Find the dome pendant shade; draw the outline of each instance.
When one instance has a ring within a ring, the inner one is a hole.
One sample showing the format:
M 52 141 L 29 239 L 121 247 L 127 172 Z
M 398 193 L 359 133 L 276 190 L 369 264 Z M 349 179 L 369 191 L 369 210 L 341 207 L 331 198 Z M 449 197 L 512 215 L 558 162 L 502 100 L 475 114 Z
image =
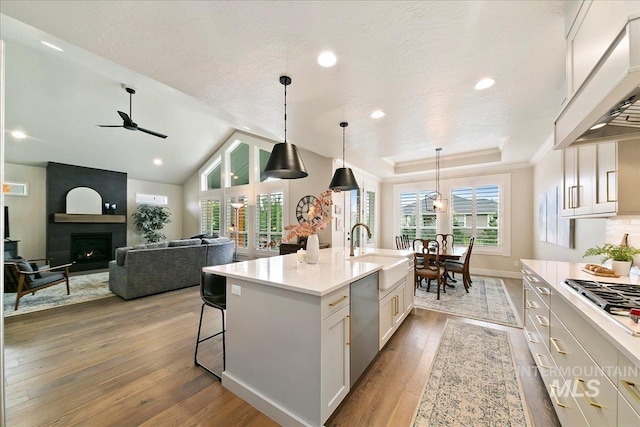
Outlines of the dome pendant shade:
M 348 190 L 360 189 L 351 168 L 346 168 L 338 168 L 335 172 L 329 187 L 331 190 L 350 191 Z
M 269 177 L 285 179 L 295 179 L 307 177 L 308 173 L 295 145 L 287 142 L 275 144 L 263 173 Z
M 264 175 L 268 177 L 286 179 L 295 179 L 304 178 L 308 176 L 304 163 L 295 145 L 287 142 L 287 105 L 286 101 L 287 91 L 287 87 L 292 81 L 290 77 L 286 76 L 280 76 L 279 81 L 284 87 L 284 142 L 276 144 L 272 150 L 264 171 Z
M 350 168 L 343 167 L 336 169 L 336 170 L 330 184 L 329 189 L 336 191 L 343 191 L 358 190 L 359 188 L 358 184 L 354 175 Z M 343 149 L 342 163 L 344 167 L 345 164 L 345 130 L 348 125 L 348 122 L 341 122 L 339 127 L 342 127 L 343 132 L 342 151 Z

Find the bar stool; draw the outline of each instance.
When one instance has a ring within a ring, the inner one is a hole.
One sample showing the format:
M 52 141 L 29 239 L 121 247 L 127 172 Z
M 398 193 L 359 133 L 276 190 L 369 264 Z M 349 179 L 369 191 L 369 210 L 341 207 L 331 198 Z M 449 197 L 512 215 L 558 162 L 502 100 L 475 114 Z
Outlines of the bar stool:
M 222 334 L 223 358 L 223 372 L 225 369 L 226 360 L 225 337 L 226 330 L 225 326 L 226 294 L 226 277 L 208 273 L 202 272 L 201 277 L 200 293 L 203 303 L 201 309 L 196 346 L 194 357 L 194 365 L 201 367 L 221 381 L 221 376 L 199 362 L 197 357 L 199 344 L 210 339 Z M 220 310 L 222 321 L 222 330 L 210 336 L 200 339 L 204 310 L 205 306 L 211 307 Z

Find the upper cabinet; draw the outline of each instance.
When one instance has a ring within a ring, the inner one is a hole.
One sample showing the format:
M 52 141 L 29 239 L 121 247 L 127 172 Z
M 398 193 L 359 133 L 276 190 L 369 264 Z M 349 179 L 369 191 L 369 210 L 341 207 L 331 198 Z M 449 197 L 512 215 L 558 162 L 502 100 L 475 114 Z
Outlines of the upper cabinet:
M 624 120 L 614 120 L 630 105 L 637 104 L 640 97 L 640 32 L 640 1 L 584 1 L 577 7 L 571 7 L 567 22 L 566 36 L 567 52 L 566 68 L 567 76 L 567 101 L 555 122 L 554 131 L 554 148 L 565 148 L 574 144 L 603 142 L 636 137 L 640 133 L 637 127 L 628 125 Z M 595 124 L 609 123 L 605 126 L 593 129 Z
M 640 139 L 637 139 L 573 147 L 563 150 L 562 208 L 561 213 L 563 217 L 579 217 L 590 216 L 595 217 L 619 215 L 640 215 Z

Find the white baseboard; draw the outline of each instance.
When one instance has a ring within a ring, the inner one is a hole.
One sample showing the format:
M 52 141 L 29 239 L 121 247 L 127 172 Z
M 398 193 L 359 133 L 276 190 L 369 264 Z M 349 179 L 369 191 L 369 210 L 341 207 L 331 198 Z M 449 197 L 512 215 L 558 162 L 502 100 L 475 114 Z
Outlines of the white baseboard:
M 260 393 L 248 386 L 225 371 L 222 374 L 222 385 L 226 388 L 269 417 L 281 425 L 286 426 L 304 426 L 313 427 L 306 422 Z

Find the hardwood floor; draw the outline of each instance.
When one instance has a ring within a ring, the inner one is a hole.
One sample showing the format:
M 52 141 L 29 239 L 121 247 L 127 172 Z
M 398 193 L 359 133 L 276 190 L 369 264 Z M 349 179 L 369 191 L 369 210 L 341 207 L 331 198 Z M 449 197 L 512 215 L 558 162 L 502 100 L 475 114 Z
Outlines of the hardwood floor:
M 193 354 L 201 303 L 197 286 L 186 289 L 129 301 L 114 297 L 5 319 L 5 373 L 7 426 L 58 426 L 77 425 L 104 426 L 150 426 L 216 425 L 271 426 L 274 422 L 225 389 L 211 376 L 193 364 Z M 461 318 L 417 309 L 408 318 L 365 373 L 327 423 L 331 426 L 408 426 L 420 397 L 447 318 Z M 541 379 L 534 375 L 524 375 L 522 379 L 527 402 L 535 425 L 546 426 L 559 425 Z M 509 331 L 518 365 L 524 372 L 537 373 L 521 330 L 472 320 L 465 321 Z M 219 370 L 220 345 L 215 342 L 201 349 L 204 361 Z M 522 306 L 521 281 L 505 279 L 509 292 L 517 307 Z M 219 311 L 205 310 L 208 330 L 219 328 Z

